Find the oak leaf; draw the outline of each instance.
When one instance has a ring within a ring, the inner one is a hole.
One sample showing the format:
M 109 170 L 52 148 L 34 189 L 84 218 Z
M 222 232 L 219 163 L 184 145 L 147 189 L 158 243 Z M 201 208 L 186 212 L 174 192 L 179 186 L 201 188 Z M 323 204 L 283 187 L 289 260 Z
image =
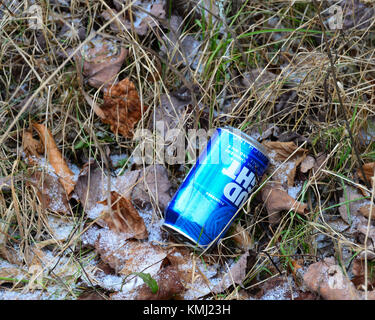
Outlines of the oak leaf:
M 64 189 L 56 175 L 45 172 L 40 171 L 36 171 L 31 174 L 27 184 L 32 186 L 36 189 L 36 193 L 39 200 L 41 204 L 44 209 L 48 209 L 57 213 L 68 214 L 70 213 L 70 209 L 68 199 Z

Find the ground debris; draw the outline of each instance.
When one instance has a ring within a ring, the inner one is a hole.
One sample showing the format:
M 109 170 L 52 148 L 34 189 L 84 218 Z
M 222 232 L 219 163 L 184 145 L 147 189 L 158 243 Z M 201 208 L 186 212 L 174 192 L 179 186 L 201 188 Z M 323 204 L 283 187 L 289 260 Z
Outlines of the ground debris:
M 321 295 L 325 300 L 356 300 L 360 299 L 360 295 L 353 284 L 349 279 L 342 271 L 339 265 L 336 264 L 334 258 L 328 258 L 310 265 L 304 276 L 304 281 L 309 289 Z
M 76 56 L 76 60 L 80 68 L 83 64 L 83 74 L 87 79 L 89 85 L 96 88 L 107 87 L 114 83 L 116 77 L 128 53 L 128 52 L 125 48 L 121 47 L 114 41 L 99 36 L 95 36 L 92 40 L 85 44 L 81 50 L 81 54 Z

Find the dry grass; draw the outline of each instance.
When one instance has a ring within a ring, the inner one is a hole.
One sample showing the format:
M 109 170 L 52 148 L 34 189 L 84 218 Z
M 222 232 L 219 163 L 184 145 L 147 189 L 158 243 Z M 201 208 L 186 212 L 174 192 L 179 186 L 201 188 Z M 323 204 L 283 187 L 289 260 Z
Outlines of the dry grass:
M 271 275 L 291 274 L 291 258 L 307 265 L 327 253 L 317 247 L 317 236 L 323 234 L 331 239 L 330 251 L 347 267 L 349 261 L 346 254 L 355 255 L 364 248 L 349 233 L 335 231 L 325 219 L 328 215 L 338 217 L 337 205 L 344 186 L 356 184 L 355 170 L 360 167 L 353 148 L 353 142 L 363 163 L 375 160 L 374 137 L 369 143 L 363 140 L 363 131 L 374 125 L 375 107 L 374 23 L 363 30 L 350 29 L 343 32 L 328 32 L 330 49 L 334 55 L 339 92 L 333 82 L 326 47 L 314 3 L 301 1 L 292 5 L 288 2 L 272 1 L 235 1 L 232 5 L 226 1 L 217 1 L 224 4 L 223 11 L 215 14 L 209 22 L 198 16 L 193 6 L 185 15 L 186 28 L 179 37 L 180 42 L 187 35 L 193 35 L 202 42 L 197 68 L 193 69 L 180 63 L 173 64 L 168 57 L 158 56 L 165 28 L 156 27 L 143 38 L 124 28 L 115 33 L 99 14 L 111 5 L 111 1 L 94 1 L 87 7 L 87 1 L 71 0 L 70 6 L 65 8 L 54 5 L 52 1 L 40 1 L 44 13 L 42 30 L 30 30 L 22 13 L 27 1 L 3 1 L 0 11 L 0 177 L 12 176 L 11 188 L 0 192 L 0 245 L 17 248 L 21 265 L 29 265 L 30 250 L 36 246 L 47 247 L 57 254 L 55 258 L 42 268 L 50 271 L 48 276 L 41 279 L 43 285 L 57 291 L 57 298 L 75 299 L 82 290 L 76 286 L 77 279 L 85 275 L 85 268 L 92 268 L 89 263 L 95 253 L 81 250 L 80 236 L 88 222 L 79 205 L 72 202 L 72 220 L 75 230 L 68 241 L 52 240 L 46 213 L 37 198 L 35 189 L 25 186 L 28 180 L 27 169 L 22 153 L 22 133 L 32 120 L 43 122 L 51 130 L 56 142 L 66 159 L 80 167 L 90 158 L 95 158 L 103 170 L 107 171 L 105 155 L 107 148 L 113 154 L 132 154 L 135 145 L 133 141 L 114 134 L 98 120 L 83 94 L 71 50 L 82 47 L 94 32 L 117 41 L 131 52 L 118 75 L 118 80 L 128 77 L 136 84 L 142 102 L 151 107 L 138 126 L 148 128 L 155 122 L 155 112 L 160 106 L 160 97 L 163 93 L 194 85 L 198 88 L 192 98 L 196 107 L 184 121 L 193 127 L 206 129 L 230 125 L 251 133 L 262 133 L 271 125 L 279 126 L 280 132 L 293 132 L 307 139 L 307 148 L 314 157 L 322 152 L 326 154 L 326 169 L 310 175 L 304 184 L 300 199 L 307 203 L 310 214 L 304 217 L 288 211 L 277 226 L 268 226 L 264 205 L 255 200 L 245 206 L 241 218 L 235 222 L 246 229 L 255 244 L 253 250 L 258 252 L 254 266 L 249 270 L 245 286 L 252 291 Z M 76 35 L 65 39 L 59 33 L 68 13 L 80 23 L 72 27 L 85 26 L 85 36 L 81 39 Z M 234 257 L 240 253 L 229 238 L 223 241 L 218 250 L 208 255 Z M 258 77 L 259 86 L 250 76 L 249 85 L 240 85 L 241 76 L 250 75 L 255 68 L 265 72 Z M 102 100 L 102 93 L 84 83 L 83 90 L 99 105 Z M 177 186 L 181 177 L 180 167 L 167 166 L 172 183 Z M 351 142 L 345 125 L 346 120 L 338 100 L 340 94 L 354 138 Z M 265 85 L 261 79 L 271 71 L 275 79 Z M 161 61 L 162 72 L 160 81 L 153 79 L 159 68 L 157 61 Z M 236 299 L 238 288 L 234 288 L 224 297 Z M 232 18 L 226 22 L 221 18 L 225 15 Z M 187 171 L 190 166 L 184 165 L 183 172 Z M 278 33 L 270 29 L 283 29 Z

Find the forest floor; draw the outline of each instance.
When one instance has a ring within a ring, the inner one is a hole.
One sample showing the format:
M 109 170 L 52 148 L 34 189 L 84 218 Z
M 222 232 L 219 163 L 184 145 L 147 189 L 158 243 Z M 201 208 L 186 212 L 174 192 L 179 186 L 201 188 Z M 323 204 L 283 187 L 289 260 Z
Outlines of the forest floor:
M 375 7 L 372 1 L 345 0 L 337 1 L 234 1 L 102 0 L 98 1 L 66 0 L 32 1 L 0 1 L 0 299 L 189 299 L 240 300 L 375 299 L 375 225 L 371 217 L 374 212 L 375 128 Z M 248 201 L 243 205 L 229 230 L 219 242 L 204 252 L 179 242 L 161 228 L 166 207 L 214 129 L 227 126 L 240 129 L 265 146 L 271 164 Z

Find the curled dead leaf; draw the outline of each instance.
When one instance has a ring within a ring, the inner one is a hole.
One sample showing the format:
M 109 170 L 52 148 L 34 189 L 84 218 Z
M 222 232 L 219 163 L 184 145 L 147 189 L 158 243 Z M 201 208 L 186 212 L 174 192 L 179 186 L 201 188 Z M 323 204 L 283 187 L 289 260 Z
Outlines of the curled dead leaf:
M 265 185 L 261 190 L 261 196 L 266 208 L 268 214 L 269 222 L 272 224 L 279 222 L 280 218 L 278 214 L 280 211 L 287 210 L 292 210 L 300 214 L 307 214 L 307 204 L 302 203 L 296 200 L 287 193 L 286 191 L 274 186 L 270 185 Z
M 293 159 L 301 156 L 309 150 L 303 148 L 299 148 L 293 141 L 288 142 L 272 141 L 265 141 L 261 144 L 265 145 L 267 149 L 271 152 L 277 153 L 275 159 L 280 161 L 284 161 L 296 151 L 296 153 L 289 159 Z
M 130 238 L 143 239 L 147 238 L 148 234 L 146 227 L 143 220 L 139 215 L 137 211 L 133 206 L 130 200 L 122 196 L 115 191 L 111 191 L 111 211 L 108 210 L 102 213 L 102 218 L 106 225 L 112 230 L 116 232 L 121 232 L 129 235 Z M 107 199 L 99 203 L 107 206 L 108 202 Z
M 142 117 L 143 113 L 147 110 L 147 106 L 142 106 L 135 86 L 127 77 L 104 92 L 104 103 L 99 107 L 104 116 L 101 120 L 105 123 L 110 125 L 111 130 L 116 134 L 120 134 L 127 138 L 132 138 L 133 136 L 134 127 Z
M 59 181 L 63 187 L 68 197 L 74 189 L 75 183 L 73 179 L 74 175 L 63 158 L 61 153 L 59 150 L 49 129 L 42 124 L 36 123 L 32 123 L 32 128 L 35 129 L 38 134 L 40 139 L 40 143 L 36 143 L 36 139 L 32 138 L 32 133 L 27 132 L 25 138 L 26 139 L 24 144 L 27 148 L 25 152 L 30 151 L 33 156 L 41 157 L 45 153 L 49 162 L 54 169 L 56 174 L 59 178 Z M 40 152 L 41 144 L 43 147 L 43 152 Z

